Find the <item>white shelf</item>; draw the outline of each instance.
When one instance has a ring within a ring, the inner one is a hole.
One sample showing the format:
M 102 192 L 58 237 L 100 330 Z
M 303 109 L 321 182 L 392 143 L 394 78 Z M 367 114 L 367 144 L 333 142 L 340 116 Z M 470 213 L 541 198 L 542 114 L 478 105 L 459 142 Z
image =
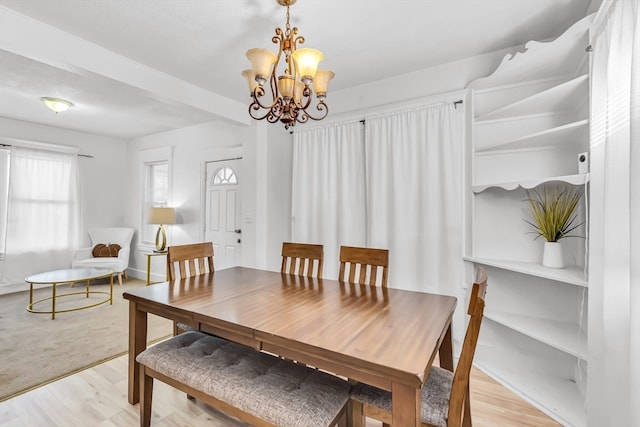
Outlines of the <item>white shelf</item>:
M 492 259 L 465 256 L 464 260 L 484 265 L 542 278 L 579 286 L 586 287 L 588 286 L 583 267 L 575 266 L 569 267 L 562 269 L 554 269 L 545 267 L 538 263 L 530 262 L 506 260 Z
M 496 151 L 506 150 L 538 148 L 550 146 L 556 147 L 565 144 L 571 144 L 577 141 L 588 141 L 588 128 L 589 120 L 586 119 L 538 132 L 511 140 L 474 149 L 475 153 L 498 152 Z
M 485 317 L 548 345 L 586 361 L 588 352 L 585 333 L 580 331 L 580 325 L 573 323 L 556 321 L 549 319 L 538 318 L 510 313 L 490 312 L 485 312 Z
M 528 80 L 541 79 L 563 75 L 574 75 L 589 58 L 585 51 L 589 43 L 589 27 L 594 15 L 593 13 L 577 22 L 558 38 L 550 42 L 531 41 L 526 43 L 524 51 L 505 55 L 501 63 L 491 75 L 471 81 L 467 87 L 474 89 L 484 89 Z
M 550 177 L 543 177 L 545 178 L 527 180 L 496 183 L 490 183 L 472 186 L 472 191 L 475 193 L 483 192 L 489 188 L 496 187 L 508 190 L 514 190 L 518 188 L 531 189 L 536 187 L 544 183 L 553 182 L 564 182 L 573 185 L 583 185 L 589 181 L 589 173 L 585 174 L 579 174 Z
M 588 75 L 582 75 L 553 87 L 492 111 L 476 118 L 477 122 L 546 113 L 550 112 L 559 113 L 579 110 L 586 100 L 589 92 L 588 83 Z
M 564 426 L 581 427 L 586 426 L 586 413 L 583 399 L 574 380 L 568 377 L 557 377 L 550 374 L 541 369 L 536 369 L 535 365 L 541 365 L 540 360 L 535 360 L 535 355 L 530 355 L 516 349 L 492 347 L 479 344 L 476 351 L 475 362 L 476 366 L 515 393 L 531 403 Z M 544 361 L 548 363 L 553 363 L 553 361 Z
M 546 183 L 564 183 L 586 191 L 590 177 L 589 173 L 579 174 L 578 154 L 589 151 L 589 56 L 586 51 L 592 15 L 578 21 L 554 41 L 529 41 L 519 53 L 507 55 L 492 74 L 472 81 L 466 87 L 471 89 L 474 113 L 468 157 L 471 167 L 471 185 L 467 184 L 465 219 L 465 261 L 488 267 L 490 283 L 486 308 L 475 357 L 478 367 L 566 427 L 587 427 L 585 396 L 587 390 L 588 354 L 587 336 L 589 284 L 585 265 L 576 265 L 561 269 L 546 268 L 539 262 L 542 241 L 531 242 L 525 235 L 530 230 L 522 220 L 522 193 Z M 563 246 L 564 256 L 574 264 L 585 264 L 589 241 L 574 239 Z M 588 223 L 590 209 L 584 197 L 577 210 L 579 220 Z

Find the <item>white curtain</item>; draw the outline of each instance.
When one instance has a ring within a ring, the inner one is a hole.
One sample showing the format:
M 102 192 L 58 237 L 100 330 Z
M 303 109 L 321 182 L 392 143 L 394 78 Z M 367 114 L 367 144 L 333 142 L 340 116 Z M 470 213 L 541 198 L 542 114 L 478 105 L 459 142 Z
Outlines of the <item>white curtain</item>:
M 444 293 L 459 296 L 464 278 L 462 256 L 461 201 L 464 115 L 463 108 L 455 109 L 453 102 L 367 118 L 365 134 L 367 166 L 367 242 L 369 246 L 390 249 L 389 286 L 411 290 Z
M 325 244 L 325 278 L 337 278 L 339 245 L 351 245 L 390 249 L 389 287 L 449 294 L 464 300 L 464 268 L 462 260 L 462 216 L 461 207 L 464 110 L 450 102 L 367 118 L 364 131 L 358 122 L 294 132 L 294 153 L 292 201 L 292 241 Z
M 605 3 L 596 20 L 593 33 L 591 143 L 591 212 L 589 274 L 589 355 L 588 368 L 589 394 L 587 398 L 589 426 L 640 426 L 640 171 L 640 13 L 638 0 L 615 0 Z
M 13 146 L 9 160 L 9 195 L 8 199 L 5 248 L 6 254 L 3 263 L 1 282 L 7 284 L 23 283 L 26 276 L 43 271 L 70 267 L 73 249 L 78 247 L 79 212 L 77 182 L 77 155 L 17 148 Z
M 320 244 L 324 244 L 324 277 L 337 279 L 339 268 L 339 247 L 343 245 L 364 246 L 366 242 L 365 235 L 365 164 L 363 134 L 363 126 L 359 121 L 306 130 L 294 131 L 292 195 L 292 240 L 296 242 Z

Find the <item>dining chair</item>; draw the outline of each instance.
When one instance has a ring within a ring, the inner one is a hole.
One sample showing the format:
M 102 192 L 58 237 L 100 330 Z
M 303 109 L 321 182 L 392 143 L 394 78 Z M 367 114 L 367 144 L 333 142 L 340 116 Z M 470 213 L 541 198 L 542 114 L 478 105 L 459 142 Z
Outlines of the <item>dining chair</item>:
M 180 278 L 185 278 L 201 274 L 214 273 L 214 267 L 213 258 L 214 254 L 212 241 L 203 243 L 187 244 L 168 247 L 167 260 L 169 279 L 171 281 Z
M 282 243 L 282 259 L 281 272 L 293 275 L 322 278 L 323 268 L 323 258 L 324 256 L 323 245 L 286 242 Z
M 187 278 L 201 274 L 214 273 L 214 267 L 213 258 L 214 254 L 212 242 L 202 242 L 204 243 L 187 244 L 183 245 L 169 246 L 167 250 L 167 264 L 168 280 L 171 281 L 181 278 Z M 173 331 L 174 336 L 186 331 L 197 329 L 190 325 L 180 322 L 174 322 Z
M 340 260 L 339 281 L 355 284 L 367 284 L 371 286 L 376 286 L 378 271 L 378 267 L 382 268 L 381 286 L 387 288 L 387 278 L 389 253 L 388 249 L 380 249 L 360 247 L 340 246 Z M 358 282 L 355 281 L 356 273 L 356 267 L 359 267 Z M 368 281 L 365 280 L 368 276 Z
M 454 373 L 442 368 L 433 366 L 421 391 L 421 416 L 422 426 L 435 427 L 471 427 L 471 417 L 469 383 L 470 372 L 477 343 L 485 305 L 485 296 L 487 284 L 487 272 L 480 266 L 477 271 L 469 302 L 468 313 L 470 317 L 459 360 Z M 373 418 L 386 424 L 390 424 L 392 420 L 392 400 L 391 393 L 365 384 L 358 383 L 353 386 L 351 393 L 352 415 L 352 427 L 364 427 L 364 416 Z

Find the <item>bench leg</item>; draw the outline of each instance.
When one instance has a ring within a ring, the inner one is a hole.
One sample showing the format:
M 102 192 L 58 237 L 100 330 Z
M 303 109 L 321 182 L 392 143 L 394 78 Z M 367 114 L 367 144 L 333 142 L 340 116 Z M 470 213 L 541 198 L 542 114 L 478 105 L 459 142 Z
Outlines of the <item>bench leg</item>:
M 139 401 L 140 409 L 140 427 L 150 427 L 151 420 L 152 406 L 153 382 L 153 378 L 147 375 L 146 374 L 144 365 L 140 365 L 140 403 Z
M 351 425 L 354 427 L 365 427 L 365 417 L 363 413 L 363 407 L 362 403 L 351 399 L 350 405 L 351 419 Z

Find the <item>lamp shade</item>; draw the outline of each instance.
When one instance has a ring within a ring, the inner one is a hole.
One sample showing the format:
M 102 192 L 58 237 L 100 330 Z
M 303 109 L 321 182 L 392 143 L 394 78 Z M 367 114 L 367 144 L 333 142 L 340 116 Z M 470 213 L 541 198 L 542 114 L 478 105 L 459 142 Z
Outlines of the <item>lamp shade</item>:
M 252 62 L 252 69 L 254 76 L 265 82 L 269 75 L 270 75 L 272 66 L 275 62 L 277 58 L 273 52 L 267 49 L 253 48 L 255 49 L 249 49 L 246 53 L 247 58 Z
M 254 94 L 253 93 L 255 89 L 258 85 L 258 83 L 255 78 L 255 74 L 254 74 L 252 69 L 247 69 L 242 72 L 242 74 L 245 78 L 249 87 L 250 91 L 250 94 Z
M 69 101 L 63 99 L 50 97 L 42 97 L 41 100 L 45 105 L 56 113 L 62 112 L 68 110 L 74 104 Z
M 332 71 L 328 70 L 318 69 L 315 78 L 313 82 L 314 88 L 314 92 L 315 90 L 317 96 L 325 96 L 328 91 L 329 82 L 336 75 Z
M 176 217 L 174 208 L 166 207 L 151 207 L 149 211 L 148 220 L 148 224 L 159 224 L 163 225 L 171 224 L 175 224 Z
M 294 80 L 293 76 L 287 74 L 278 77 L 278 89 L 282 96 L 288 99 L 293 96 Z
M 311 80 L 315 77 L 317 68 L 319 63 L 323 58 L 322 52 L 311 48 L 301 48 L 292 53 L 293 60 L 294 60 L 300 77 L 306 84 L 311 83 L 304 80 Z

